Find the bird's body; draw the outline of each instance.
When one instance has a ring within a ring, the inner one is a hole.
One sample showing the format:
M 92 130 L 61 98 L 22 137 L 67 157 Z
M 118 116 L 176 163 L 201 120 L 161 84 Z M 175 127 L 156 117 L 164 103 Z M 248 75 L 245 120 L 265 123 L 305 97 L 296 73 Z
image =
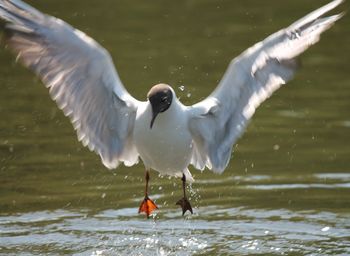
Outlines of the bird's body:
M 197 170 L 207 168 L 217 173 L 222 173 L 227 166 L 231 157 L 233 145 L 242 134 L 257 107 L 282 85 L 292 79 L 297 67 L 295 59 L 312 45 L 318 42 L 321 34 L 332 26 L 344 14 L 339 14 L 326 17 L 322 16 L 342 3 L 345 0 L 335 0 L 309 14 L 251 47 L 232 60 L 218 86 L 207 98 L 191 106 L 184 106 L 176 97 L 174 90 L 169 85 L 161 84 L 152 87 L 147 96 L 146 101 L 140 101 L 131 96 L 122 83 L 114 67 L 112 59 L 106 50 L 91 38 L 63 21 L 43 13 L 19 0 L 0 0 L 0 18 L 6 22 L 4 30 L 7 45 L 17 54 L 17 58 L 40 77 L 58 106 L 71 121 L 77 132 L 78 139 L 91 150 L 99 154 L 104 165 L 110 169 L 114 169 L 122 162 L 127 166 L 131 166 L 139 162 L 139 156 L 146 166 L 146 185 L 145 198 L 139 210 L 149 214 L 156 206 L 148 197 L 149 169 L 153 169 L 162 174 L 182 176 L 184 197 L 178 201 L 184 211 L 192 210 L 185 193 L 185 182 L 192 178 L 187 168 L 191 163 Z
M 137 110 L 133 135 L 135 145 L 140 156 L 146 168 L 155 170 L 162 174 L 181 177 L 182 174 L 187 168 L 190 163 L 192 147 L 192 137 L 188 129 L 189 113 L 188 107 L 185 106 L 175 98 L 168 110 L 158 115 L 151 130 L 150 127 L 150 121 L 152 117 L 152 107 L 149 102 L 143 103 Z

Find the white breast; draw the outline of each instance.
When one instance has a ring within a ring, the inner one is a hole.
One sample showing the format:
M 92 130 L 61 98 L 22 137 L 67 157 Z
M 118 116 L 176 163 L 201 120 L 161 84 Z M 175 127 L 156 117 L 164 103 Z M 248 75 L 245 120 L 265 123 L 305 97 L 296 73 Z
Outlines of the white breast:
M 147 168 L 151 168 L 162 174 L 175 175 L 180 173 L 186 169 L 190 161 L 192 149 L 192 138 L 188 129 L 188 116 L 185 108 L 179 101 L 174 100 L 169 109 L 162 113 L 159 113 L 155 120 L 153 127 L 150 130 L 150 124 L 152 116 L 152 111 L 151 106 L 148 102 L 146 103 L 138 109 L 134 129 L 134 142 L 142 160 Z

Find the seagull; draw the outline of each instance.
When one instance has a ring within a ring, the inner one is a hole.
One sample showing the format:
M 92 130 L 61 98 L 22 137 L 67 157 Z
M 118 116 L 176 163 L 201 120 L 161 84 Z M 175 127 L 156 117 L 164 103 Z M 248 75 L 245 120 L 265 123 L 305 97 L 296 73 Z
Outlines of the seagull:
M 17 56 L 17 60 L 34 72 L 48 89 L 51 97 L 72 123 L 80 142 L 100 156 L 103 164 L 109 169 L 117 168 L 121 162 L 126 166 L 134 166 L 141 159 L 145 167 L 145 196 L 139 208 L 139 213 L 145 213 L 147 217 L 158 207 L 148 196 L 148 186 L 151 168 L 161 174 L 179 177 L 182 181 L 183 196 L 176 204 L 181 206 L 183 216 L 186 211 L 193 213 L 191 205 L 186 194 L 186 182 L 192 182 L 193 178 L 188 169 L 189 164 L 200 170 L 207 168 L 215 173 L 222 173 L 228 165 L 234 144 L 243 132 L 258 106 L 282 85 L 291 80 L 298 66 L 295 58 L 320 40 L 320 35 L 342 17 L 343 13 L 325 17 L 322 16 L 339 5 L 345 0 L 335 0 L 316 10 L 289 26 L 275 33 L 251 47 L 232 60 L 217 87 L 207 98 L 191 106 L 185 106 L 180 102 L 172 86 L 162 83 L 154 86 L 149 90 L 146 101 L 139 101 L 129 94 L 121 81 L 108 52 L 93 39 L 61 20 L 43 13 L 20 0 L 0 0 L 0 19 L 5 20 L 4 33 L 5 43 Z

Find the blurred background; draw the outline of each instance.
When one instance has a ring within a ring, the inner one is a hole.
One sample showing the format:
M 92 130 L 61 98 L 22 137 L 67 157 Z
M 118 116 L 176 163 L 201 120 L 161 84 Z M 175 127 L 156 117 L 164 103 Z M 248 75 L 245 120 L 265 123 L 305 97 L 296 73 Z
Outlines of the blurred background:
M 183 218 L 175 203 L 181 196 L 181 180 L 173 178 L 159 177 L 157 172 L 151 172 L 151 196 L 161 208 L 151 221 L 136 213 L 144 191 L 144 168 L 142 164 L 128 168 L 121 166 L 112 172 L 105 168 L 98 157 L 80 144 L 70 123 L 49 97 L 47 90 L 33 74 L 15 62 L 15 57 L 1 46 L 0 55 L 0 254 L 11 255 L 47 253 L 58 254 L 104 255 L 127 254 L 135 255 L 250 254 L 281 254 L 302 255 L 314 253 L 321 255 L 350 255 L 350 77 L 349 70 L 350 50 L 349 15 L 347 15 L 323 35 L 320 42 L 300 57 L 301 66 L 294 79 L 278 91 L 258 109 L 246 132 L 236 145 L 230 164 L 223 175 L 216 175 L 207 170 L 203 172 L 191 169 L 196 181 L 191 188 L 191 200 L 196 214 Z M 141 1 L 113 0 L 96 1 L 88 0 L 33 0 L 27 2 L 42 11 L 62 19 L 91 36 L 109 51 L 112 56 L 119 74 L 128 91 L 139 100 L 145 100 L 149 88 L 160 81 L 172 85 L 183 104 L 193 104 L 207 96 L 216 87 L 230 60 L 255 43 L 330 1 L 302 0 L 285 1 L 269 0 L 219 0 Z M 348 9 L 349 4 L 345 3 L 334 13 Z

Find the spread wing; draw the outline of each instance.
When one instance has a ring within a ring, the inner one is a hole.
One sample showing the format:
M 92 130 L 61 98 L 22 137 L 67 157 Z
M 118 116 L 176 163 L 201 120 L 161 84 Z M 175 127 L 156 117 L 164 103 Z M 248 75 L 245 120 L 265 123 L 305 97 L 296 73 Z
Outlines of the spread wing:
M 105 49 L 88 36 L 59 19 L 44 14 L 19 0 L 0 0 L 0 19 L 5 20 L 5 36 L 7 45 L 16 53 L 20 61 L 38 75 L 49 90 L 51 96 L 58 106 L 71 121 L 78 134 L 78 139 L 91 150 L 99 154 L 104 165 L 109 168 L 116 168 L 121 160 L 127 165 L 132 165 L 138 161 L 138 154 L 132 143 L 131 133 L 133 128 L 138 101 L 133 98 L 124 88 L 116 71 L 110 56 Z
M 296 63 L 295 58 L 312 45 L 319 41 L 321 33 L 328 29 L 340 18 L 342 14 L 321 18 L 320 17 L 340 4 L 343 0 L 335 0 L 297 21 L 287 28 L 281 30 L 250 48 L 232 61 L 215 91 L 206 99 L 194 105 L 190 109 L 192 116 L 189 123 L 189 127 L 194 141 L 191 163 L 198 169 L 202 169 L 206 166 L 216 172 L 220 173 L 224 171 L 230 159 L 233 145 L 243 132 L 248 122 L 258 106 L 282 85 L 292 79 L 296 69 Z

